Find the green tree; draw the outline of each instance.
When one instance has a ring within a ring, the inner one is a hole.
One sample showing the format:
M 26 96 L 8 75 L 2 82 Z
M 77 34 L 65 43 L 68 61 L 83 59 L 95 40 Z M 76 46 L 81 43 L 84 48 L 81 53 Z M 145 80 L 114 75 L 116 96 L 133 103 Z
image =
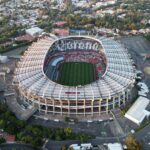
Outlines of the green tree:
M 81 141 L 82 142 L 86 142 L 89 138 L 89 136 L 83 133 L 79 133 L 76 138 L 76 139 Z
M 5 143 L 7 141 L 3 138 L 0 138 L 0 144 Z
M 35 137 L 37 138 L 33 138 L 33 141 L 32 139 L 31 144 L 35 147 L 41 146 L 42 145 L 42 141 L 41 137 Z
M 0 128 L 4 129 L 3 128 L 7 125 L 6 124 L 5 120 L 1 119 L 0 122 Z
M 24 121 L 18 120 L 17 122 L 17 126 L 19 129 L 23 129 L 26 125 L 26 122 Z
M 54 137 L 54 133 L 55 131 L 49 128 L 44 128 L 43 130 L 43 134 L 46 138 L 53 139 Z
M 70 137 L 72 133 L 72 129 L 70 128 L 64 128 L 64 132 L 66 137 Z
M 42 137 L 42 131 L 39 129 L 35 127 L 32 127 L 32 131 L 31 129 L 33 135 L 38 137 Z
M 22 132 L 20 132 L 16 134 L 16 137 L 18 141 L 22 141 L 21 140 L 24 135 L 24 133 Z
M 23 136 L 21 140 L 22 141 L 26 143 L 31 143 L 33 140 L 32 136 L 28 135 L 27 136 Z

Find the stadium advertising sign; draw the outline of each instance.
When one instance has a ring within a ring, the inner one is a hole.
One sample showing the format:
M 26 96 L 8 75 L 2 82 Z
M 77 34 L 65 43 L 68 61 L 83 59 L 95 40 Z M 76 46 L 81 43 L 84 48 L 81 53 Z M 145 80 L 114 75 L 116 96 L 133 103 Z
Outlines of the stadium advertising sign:
M 84 40 L 86 39 L 82 40 L 76 40 L 66 39 L 62 39 L 56 42 L 55 43 L 53 47 L 53 50 L 57 50 L 61 51 L 68 50 L 92 50 L 99 51 L 101 48 L 100 42 L 99 44 L 97 41 Z

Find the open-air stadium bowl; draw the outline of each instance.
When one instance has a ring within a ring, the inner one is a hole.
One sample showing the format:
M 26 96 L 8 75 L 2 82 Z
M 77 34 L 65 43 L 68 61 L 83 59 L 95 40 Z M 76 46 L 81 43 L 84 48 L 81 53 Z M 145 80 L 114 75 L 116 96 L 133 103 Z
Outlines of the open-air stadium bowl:
M 117 106 L 125 105 L 126 101 L 128 100 L 135 81 L 135 71 L 132 60 L 127 50 L 121 44 L 114 40 L 110 38 L 100 37 L 85 36 L 79 35 L 81 36 L 69 36 L 61 38 L 56 39 L 49 37 L 42 38 L 32 44 L 24 54 L 21 59 L 18 63 L 15 72 L 14 83 L 19 90 L 20 98 L 25 101 L 30 105 L 37 107 L 39 112 L 49 115 L 55 114 L 59 116 L 65 115 L 70 116 L 80 116 L 84 117 L 88 116 L 101 115 L 101 113 L 108 113 L 110 109 L 115 109 L 116 105 Z M 91 82 L 87 84 L 78 85 L 74 86 L 62 85 L 58 80 L 60 77 L 59 66 L 67 62 L 84 62 L 94 64 L 96 71 L 96 75 L 95 79 Z

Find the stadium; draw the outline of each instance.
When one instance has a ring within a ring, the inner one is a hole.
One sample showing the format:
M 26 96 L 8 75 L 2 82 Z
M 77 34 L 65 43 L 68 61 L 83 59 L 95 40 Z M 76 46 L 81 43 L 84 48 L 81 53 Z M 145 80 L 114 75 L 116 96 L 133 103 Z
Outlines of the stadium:
M 131 58 L 127 50 L 119 43 L 112 38 L 77 35 L 71 36 L 58 38 L 50 37 L 44 37 L 33 43 L 23 55 L 18 63 L 16 68 L 13 82 L 17 88 L 21 100 L 37 108 L 39 113 L 48 115 L 69 116 L 83 117 L 90 116 L 101 116 L 102 112 L 107 114 L 111 110 L 126 104 L 126 103 L 130 98 L 131 93 L 135 80 L 135 69 Z

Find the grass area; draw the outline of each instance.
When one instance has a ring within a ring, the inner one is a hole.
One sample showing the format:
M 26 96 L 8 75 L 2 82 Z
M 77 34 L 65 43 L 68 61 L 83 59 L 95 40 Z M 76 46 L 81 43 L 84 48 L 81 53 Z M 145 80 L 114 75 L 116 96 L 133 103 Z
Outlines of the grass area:
M 95 70 L 95 65 L 89 63 L 83 62 L 66 62 L 68 63 L 63 63 L 60 67 L 59 69 L 60 73 L 59 75 L 58 82 L 63 85 L 73 86 L 82 85 L 88 84 L 94 81 L 95 81 L 96 77 L 95 73 L 96 69 Z

